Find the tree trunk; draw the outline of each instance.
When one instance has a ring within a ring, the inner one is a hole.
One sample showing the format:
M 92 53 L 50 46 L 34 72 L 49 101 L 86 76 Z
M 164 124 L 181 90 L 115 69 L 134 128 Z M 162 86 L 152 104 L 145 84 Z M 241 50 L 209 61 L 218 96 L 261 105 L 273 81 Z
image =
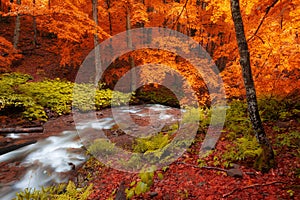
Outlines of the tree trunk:
M 112 29 L 112 19 L 111 14 L 109 10 L 111 7 L 111 0 L 106 0 L 107 7 L 108 11 L 108 15 L 109 27 L 110 35 L 112 35 L 113 34 Z
M 135 65 L 133 57 L 130 54 L 129 56 L 130 70 L 130 79 L 131 77 L 130 83 L 130 87 L 131 91 L 134 91 L 136 88 L 136 78 Z M 130 31 L 131 27 L 130 12 L 128 7 L 127 6 L 126 17 L 126 22 L 127 40 L 127 44 L 130 49 L 134 48 L 133 47 L 132 41 L 132 37 Z
M 34 35 L 33 44 L 35 48 L 37 44 L 37 31 L 36 16 L 35 17 L 34 12 L 32 17 L 33 23 L 33 27 Z M 33 0 L 34 8 L 36 3 L 36 2 L 37 1 Z
M 28 133 L 39 132 L 43 132 L 43 127 L 32 127 L 28 128 L 0 128 L 0 134 L 5 133 L 5 134 L 10 133 Z
M 110 12 L 111 4 L 111 0 L 106 0 L 107 7 L 108 11 L 108 17 L 109 27 L 109 31 L 110 35 L 113 35 L 112 19 L 112 16 Z M 111 52 L 108 52 L 112 55 L 114 54 L 113 49 L 113 47 L 111 43 L 109 46 L 109 51 Z
M 239 0 L 231 0 L 231 11 L 234 24 L 239 51 L 240 57 L 240 64 L 242 68 L 242 73 L 246 90 L 246 95 L 248 107 L 248 110 L 250 117 L 251 122 L 255 132 L 255 135 L 263 151 L 262 153 L 256 161 L 254 167 L 262 171 L 267 171 L 275 166 L 274 152 L 264 130 L 259 113 L 254 83 L 251 70 L 250 61 L 250 56 L 246 39 L 244 31 L 244 28 L 239 4 Z
M 1 146 L 0 149 L 0 155 L 2 155 L 18 149 L 29 145 L 33 144 L 37 142 L 37 140 L 30 140 L 32 141 L 27 141 L 20 144 L 16 144 L 5 146 L 6 147 Z
M 15 24 L 14 34 L 13 41 L 13 45 L 16 50 L 18 45 L 20 33 L 20 16 L 21 15 L 17 14 Z M 21 4 L 21 0 L 17 0 L 17 4 L 19 5 Z
M 102 69 L 101 70 L 100 55 L 99 43 L 98 32 L 96 28 L 96 33 L 94 35 L 94 41 L 95 59 L 94 58 L 95 66 L 95 78 L 94 85 L 97 86 L 98 86 L 98 82 L 100 78 L 100 73 Z M 96 25 L 97 28 L 98 24 L 98 0 L 92 0 L 92 7 L 93 19 Z
M 3 10 L 3 7 L 2 0 L 0 0 L 0 12 L 4 11 Z M 0 23 L 2 20 L 2 15 L 0 15 Z
M 116 194 L 115 199 L 116 200 L 126 200 L 125 186 L 125 182 L 123 181 L 121 182 Z

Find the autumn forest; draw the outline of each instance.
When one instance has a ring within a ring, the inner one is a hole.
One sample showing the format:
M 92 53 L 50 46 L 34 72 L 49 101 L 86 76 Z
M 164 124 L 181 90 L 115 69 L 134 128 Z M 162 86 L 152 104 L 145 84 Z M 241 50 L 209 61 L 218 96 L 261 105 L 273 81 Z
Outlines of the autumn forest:
M 178 199 L 300 199 L 300 4 L 300 0 L 95 0 L 88 1 L 75 0 L 0 0 L 0 195 L 7 199 Z M 201 49 L 200 60 L 192 52 L 197 48 Z M 150 43 L 154 48 L 144 48 L 140 43 Z M 163 32 L 166 36 L 160 38 L 154 36 Z M 122 51 L 123 45 L 132 51 Z M 194 55 L 189 60 L 183 55 Z M 120 155 L 119 148 L 127 152 Z M 211 80 L 219 76 L 221 81 Z M 194 132 L 193 138 L 186 137 Z M 49 163 L 41 158 L 48 157 Z M 127 104 L 133 107 L 127 111 Z M 217 95 L 211 93 L 217 91 Z

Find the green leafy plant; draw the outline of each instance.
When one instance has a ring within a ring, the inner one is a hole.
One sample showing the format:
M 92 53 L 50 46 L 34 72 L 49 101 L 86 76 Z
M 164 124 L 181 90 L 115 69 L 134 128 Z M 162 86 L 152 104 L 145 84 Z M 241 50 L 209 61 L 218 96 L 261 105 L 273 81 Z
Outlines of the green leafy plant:
M 93 186 L 91 183 L 89 186 L 82 188 L 77 188 L 74 183 L 75 182 L 69 181 L 69 183 L 67 184 L 60 184 L 53 186 L 43 188 L 40 190 L 26 188 L 26 189 L 16 194 L 16 198 L 13 199 L 16 200 L 22 200 L 45 199 L 62 200 L 71 199 L 84 200 L 88 199 L 88 198 L 92 191 Z
M 26 83 L 28 81 L 33 79 L 33 77 L 29 75 L 25 74 L 17 73 L 4 73 L 6 74 L 1 74 L 0 78 L 0 82 L 4 85 L 13 87 L 16 86 Z M 1 87 L 0 91 L 1 91 L 5 88 Z
M 150 171 L 152 172 L 143 172 L 139 173 L 140 180 L 138 182 L 134 181 L 130 184 L 131 188 L 127 188 L 125 191 L 126 193 L 126 197 L 127 199 L 131 199 L 135 196 L 133 195 L 139 195 L 145 193 L 149 191 L 152 184 L 153 184 L 154 178 L 154 171 Z
M 248 159 L 254 159 L 258 157 L 262 152 L 262 150 L 259 145 L 255 137 L 243 137 L 239 138 L 235 141 L 233 146 L 229 146 L 228 145 L 227 150 L 222 156 L 224 160 L 231 161 L 240 161 Z
M 288 193 L 290 197 L 293 197 L 294 195 L 294 191 L 290 189 L 286 191 L 288 192 L 286 193 Z
M 115 146 L 114 143 L 112 143 L 105 139 L 96 139 L 88 148 L 88 152 L 95 156 L 110 156 L 115 154 L 116 152 Z
M 227 137 L 229 140 L 234 140 L 238 137 L 245 136 L 253 135 L 253 131 L 251 123 L 249 118 L 247 114 L 247 106 L 246 102 L 237 100 L 233 100 L 229 105 L 230 108 L 227 110 L 226 115 L 225 127 L 229 130 L 229 134 L 228 132 Z
M 59 115 L 70 113 L 72 105 L 76 109 L 83 111 L 98 110 L 112 106 L 118 106 L 135 100 L 134 94 L 125 94 L 117 91 L 113 91 L 109 89 L 105 89 L 101 83 L 98 88 L 95 88 L 93 84 L 75 84 L 71 82 L 58 79 L 50 80 L 46 80 L 39 82 L 27 82 L 33 78 L 29 75 L 23 74 L 12 73 L 10 74 L 2 74 L 0 77 L 0 82 L 1 86 L 0 91 L 0 111 L 5 112 L 15 110 L 15 112 L 20 112 L 24 118 L 31 120 L 36 120 L 46 121 L 47 117 L 45 109 L 49 110 Z M 75 88 L 76 93 L 73 92 Z
M 184 190 L 177 190 L 177 192 L 181 198 L 182 199 L 188 199 L 189 195 L 188 190 L 186 189 L 182 189 Z
M 296 131 L 292 131 L 288 133 L 286 133 L 278 134 L 276 138 L 276 145 L 280 147 L 287 146 L 285 147 L 292 148 L 300 148 L 300 132 Z
M 143 153 L 147 152 L 148 151 L 152 151 L 159 150 L 166 146 L 169 142 L 169 136 L 170 135 L 166 134 L 159 133 L 154 136 L 145 138 L 138 138 L 135 140 L 135 144 L 133 148 L 134 152 Z
M 186 110 L 185 113 L 183 115 L 183 123 L 199 123 L 199 130 L 204 131 L 206 127 L 207 128 L 210 123 L 211 110 L 207 108 L 200 108 L 188 107 L 184 109 Z
M 273 97 L 263 97 L 265 98 L 260 98 L 258 102 L 259 106 L 260 113 L 261 115 L 262 121 L 272 121 L 283 120 L 287 120 L 298 113 L 299 111 L 299 104 L 293 102 L 288 99 L 280 99 Z
M 72 91 L 73 83 L 57 79 L 55 80 L 47 80 L 40 82 L 30 82 L 19 86 L 19 91 L 33 98 L 37 104 L 38 104 L 45 108 L 48 108 L 55 112 L 59 115 L 65 114 L 70 112 L 71 108 L 72 96 Z

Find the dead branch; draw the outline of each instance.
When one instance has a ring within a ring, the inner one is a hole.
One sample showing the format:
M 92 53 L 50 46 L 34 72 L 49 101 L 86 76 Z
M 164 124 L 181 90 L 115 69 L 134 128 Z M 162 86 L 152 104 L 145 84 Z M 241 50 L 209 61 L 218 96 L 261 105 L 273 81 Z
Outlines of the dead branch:
M 222 197 L 224 198 L 229 196 L 238 191 L 240 191 L 251 188 L 257 187 L 268 186 L 274 184 L 280 183 L 281 184 L 285 184 L 284 182 L 278 181 L 275 181 L 271 182 L 263 184 L 255 184 L 243 187 L 244 188 L 236 188 L 230 192 L 226 194 L 225 193 Z
M 271 8 L 275 6 L 275 4 L 280 0 L 274 0 L 272 4 L 266 8 L 265 14 L 264 15 L 261 21 L 260 22 L 260 23 L 257 28 L 253 35 L 248 39 L 247 40 L 248 43 L 250 40 L 256 36 L 261 27 L 269 12 Z
M 43 132 L 43 127 L 33 127 L 29 128 L 0 128 L 0 134 L 15 133 L 26 133 L 39 132 Z
M 5 147 L 0 147 L 0 155 L 6 154 L 7 153 L 18 149 L 29 145 L 33 144 L 37 142 L 37 140 L 31 140 L 33 141 L 28 141 L 20 144 L 12 145 Z
M 180 18 L 183 13 L 184 9 L 185 10 L 188 3 L 188 0 L 186 0 L 185 4 L 183 5 L 182 9 L 177 18 L 171 29 L 175 29 L 174 28 L 177 24 L 178 23 Z
M 203 169 L 215 170 L 220 171 L 227 172 L 228 170 L 222 168 L 209 166 L 199 166 L 183 162 L 175 162 L 178 164 L 182 164 L 196 168 Z

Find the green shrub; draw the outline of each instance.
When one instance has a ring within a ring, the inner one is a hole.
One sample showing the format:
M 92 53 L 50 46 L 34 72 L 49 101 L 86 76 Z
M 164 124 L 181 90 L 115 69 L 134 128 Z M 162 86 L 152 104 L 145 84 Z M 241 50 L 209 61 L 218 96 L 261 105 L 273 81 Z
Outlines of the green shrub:
M 300 148 L 300 133 L 297 131 L 291 131 L 290 133 L 286 133 L 278 134 L 276 137 L 276 145 L 280 147 L 287 146 L 285 147 L 292 148 Z
M 73 100 L 72 104 L 73 108 L 86 112 L 85 111 L 95 110 L 95 101 L 96 89 L 95 89 L 93 84 L 75 84 L 74 87 Z
M 116 152 L 115 146 L 114 143 L 112 143 L 105 139 L 96 139 L 88 148 L 88 152 L 95 156 L 110 156 L 115 154 Z
M 72 91 L 73 83 L 64 81 L 61 81 L 58 79 L 54 80 L 47 80 L 40 82 L 30 82 L 19 86 L 19 91 L 20 91 L 24 94 L 31 97 L 35 100 L 36 103 L 45 108 L 49 108 L 50 109 L 59 115 L 65 114 L 70 112 L 71 108 L 72 96 Z
M 117 106 L 124 105 L 129 102 L 134 100 L 134 98 L 130 98 L 133 94 L 129 93 L 127 94 L 116 91 L 113 91 L 109 89 L 100 89 L 100 90 L 93 88 L 95 87 L 91 84 L 76 84 L 74 87 L 74 91 L 77 91 L 74 93 L 73 102 L 73 107 L 82 111 L 99 110 L 112 106 Z
M 222 157 L 227 161 L 232 162 L 237 161 L 241 161 L 249 159 L 254 159 L 259 156 L 262 152 L 262 150 L 259 145 L 256 138 L 254 137 L 240 137 L 242 138 L 237 138 L 237 140 L 235 141 L 233 146 L 227 146 L 227 150 L 223 155 Z
M 150 171 L 152 172 L 143 172 L 139 173 L 140 181 L 137 181 L 139 182 L 134 181 L 130 184 L 131 188 L 127 188 L 125 191 L 126 193 L 126 197 L 127 199 L 131 199 L 135 196 L 133 195 L 139 195 L 145 193 L 150 190 L 151 185 L 153 184 L 154 178 L 154 171 Z
M 279 99 L 275 97 L 271 97 L 267 98 L 265 97 L 258 100 L 259 108 L 262 120 L 265 121 L 274 121 L 281 120 L 285 121 L 288 120 L 293 117 L 299 117 L 300 109 L 300 105 L 299 101 L 295 101 L 295 99 L 291 98 Z
M 23 116 L 31 120 L 35 119 L 39 119 L 45 121 L 47 118 L 46 114 L 41 106 L 38 105 L 32 97 L 22 93 L 19 89 L 20 86 L 24 85 L 27 81 L 32 79 L 32 77 L 28 75 L 21 74 L 15 73 L 9 74 L 2 74 L 0 77 L 0 86 L 1 84 L 0 93 L 0 110 L 4 113 L 11 114 L 15 112 L 22 112 Z
M 207 128 L 210 123 L 211 115 L 211 110 L 207 108 L 200 108 L 188 107 L 187 106 L 186 111 L 183 115 L 182 123 L 199 123 L 199 131 L 203 131 Z
M 247 113 L 247 106 L 246 102 L 237 100 L 234 100 L 236 101 L 232 101 L 229 105 L 230 107 L 231 108 L 227 109 L 226 115 L 225 128 L 229 130 L 229 134 L 227 136 L 228 139 L 233 140 L 238 137 L 247 135 L 245 136 L 253 135 L 253 131 L 251 123 Z
M 168 144 L 170 139 L 168 134 L 165 134 L 159 133 L 154 136 L 145 138 L 138 138 L 134 141 L 136 142 L 133 148 L 133 151 L 139 153 L 144 153 L 148 151 L 153 151 L 160 150 Z
M 108 89 L 104 89 L 102 84 L 98 85 L 100 89 L 95 88 L 93 84 L 75 84 L 71 82 L 58 79 L 52 80 L 46 80 L 39 82 L 27 82 L 33 78 L 28 75 L 13 73 L 10 74 L 2 74 L 0 77 L 0 111 L 10 114 L 13 111 L 22 112 L 23 117 L 30 120 L 38 120 L 47 121 L 47 116 L 44 109 L 47 109 L 59 115 L 70 113 L 73 104 L 73 108 L 83 111 L 98 110 L 108 107 L 122 105 L 134 99 L 134 97 L 130 98 L 132 94 L 126 94 Z M 75 89 L 76 93 L 72 93 Z
M 33 79 L 33 77 L 29 75 L 25 74 L 15 73 L 4 73 L 6 74 L 1 74 L 0 78 L 1 86 L 3 85 L 13 87 L 18 86 L 18 85 L 26 83 L 28 81 Z M 0 92 L 1 91 L 2 94 L 3 87 L 1 87 Z
M 280 119 L 283 120 L 291 116 L 291 114 L 288 110 L 287 107 L 287 102 L 283 100 L 275 99 L 277 98 L 260 98 L 258 101 L 259 109 L 262 121 L 275 121 Z

